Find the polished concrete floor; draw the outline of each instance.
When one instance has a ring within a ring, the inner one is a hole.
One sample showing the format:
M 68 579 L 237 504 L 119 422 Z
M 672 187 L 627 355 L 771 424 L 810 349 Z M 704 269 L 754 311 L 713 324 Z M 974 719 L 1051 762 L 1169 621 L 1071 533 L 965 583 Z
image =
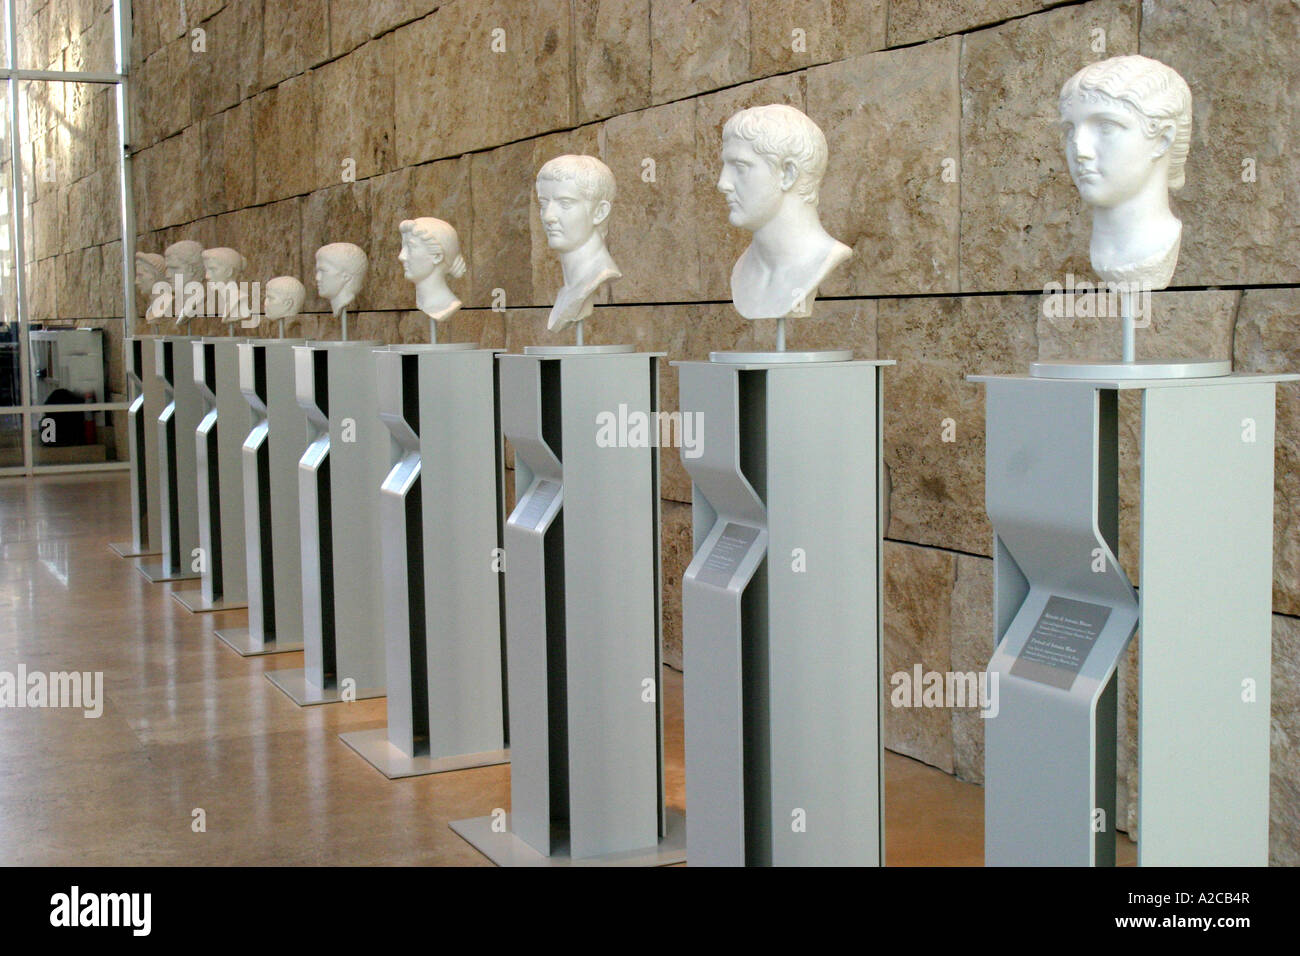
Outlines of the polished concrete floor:
M 499 766 L 389 782 L 336 737 L 340 732 L 384 726 L 384 699 L 300 709 L 262 675 L 270 669 L 302 667 L 302 653 L 242 659 L 213 636 L 214 630 L 245 625 L 246 611 L 191 615 L 169 596 L 172 584 L 151 585 L 106 544 L 130 538 L 128 487 L 124 473 L 0 480 L 0 671 L 103 671 L 105 704 L 98 720 L 68 709 L 0 709 L 0 864 L 104 865 L 341 864 L 488 865 L 486 860 L 447 828 L 450 821 L 509 807 L 509 767 Z M 907 758 L 887 753 L 887 846 L 890 865 L 979 865 L 982 860 L 982 790 Z M 668 803 L 684 810 L 680 674 L 669 670 L 664 679 Z M 1131 844 L 1121 838 L 1121 858 L 1132 858 Z M 194 832 L 199 809 L 206 829 Z

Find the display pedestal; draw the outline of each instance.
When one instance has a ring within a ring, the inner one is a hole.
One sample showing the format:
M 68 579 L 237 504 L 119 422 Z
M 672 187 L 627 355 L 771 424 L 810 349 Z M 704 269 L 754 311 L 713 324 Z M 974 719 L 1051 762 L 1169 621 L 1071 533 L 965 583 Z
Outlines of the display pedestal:
M 849 361 L 851 352 L 793 361 L 790 354 L 720 354 L 709 362 L 679 362 L 682 419 L 701 424 L 699 455 L 684 447 L 683 462 L 692 479 L 694 556 L 683 577 L 684 708 L 689 861 L 694 865 L 883 865 L 881 541 L 881 369 L 892 362 Z
M 306 416 L 297 403 L 293 348 L 305 341 L 272 339 L 240 342 L 237 347 L 240 391 L 252 414 L 253 423 L 241 446 L 243 498 L 242 525 L 244 530 L 249 627 L 218 631 L 216 636 L 244 657 L 302 650 L 302 563 L 299 517 L 298 463 L 308 443 Z
M 516 505 L 505 526 L 509 714 L 512 812 L 502 833 L 494 831 L 492 816 L 453 823 L 453 829 L 496 863 L 636 862 L 662 864 L 684 860 L 683 831 L 667 827 L 664 800 L 660 682 L 660 567 L 657 427 L 659 354 L 635 353 L 630 347 L 596 346 L 585 348 L 530 348 L 525 355 L 500 355 L 501 428 L 515 451 Z M 642 422 L 638 441 L 598 424 L 608 416 Z
M 197 461 L 194 436 L 202 414 L 203 400 L 194 381 L 192 344 L 198 339 L 192 336 L 167 336 L 155 339 L 155 373 L 162 383 L 164 407 L 157 421 L 161 561 L 137 566 L 144 577 L 153 583 L 196 579 L 199 575 L 191 570 L 198 545 Z
M 193 613 L 237 609 L 247 607 L 247 585 L 245 551 L 242 446 L 253 424 L 252 411 L 239 389 L 239 338 L 206 338 L 193 343 L 195 380 L 206 408 L 196 432 L 197 483 L 199 510 L 199 538 L 205 561 L 200 590 L 173 591 L 172 597 Z
M 131 498 L 132 538 L 129 542 L 110 543 L 109 547 L 122 557 L 140 557 L 161 554 L 161 545 L 157 421 L 164 407 L 162 384 L 155 372 L 155 338 L 151 336 L 138 336 L 126 339 L 127 375 L 132 397 L 127 416 Z
M 379 491 L 388 469 L 391 438 L 378 416 L 375 351 L 381 342 L 317 342 L 294 348 L 296 397 L 307 418 L 309 442 L 298 465 L 303 598 L 304 670 L 267 672 L 267 677 L 301 706 L 384 696 L 385 671 L 379 522 Z
M 1215 378 L 1093 381 L 971 376 L 987 386 L 987 510 L 994 526 L 995 649 L 988 669 L 998 680 L 998 713 L 985 723 L 985 840 L 988 865 L 1114 865 L 1117 665 L 1140 620 L 1138 861 L 1142 865 L 1265 865 L 1268 861 L 1271 616 L 1275 383 L 1298 376 L 1229 375 Z M 1124 389 L 1142 390 L 1140 602 L 1118 562 L 1118 392 Z
M 394 439 L 390 468 L 379 495 L 384 634 L 386 649 L 388 727 L 348 733 L 339 737 L 390 779 L 506 762 L 504 714 L 502 541 L 502 444 L 497 413 L 495 352 L 468 345 L 400 345 L 376 352 L 380 415 Z

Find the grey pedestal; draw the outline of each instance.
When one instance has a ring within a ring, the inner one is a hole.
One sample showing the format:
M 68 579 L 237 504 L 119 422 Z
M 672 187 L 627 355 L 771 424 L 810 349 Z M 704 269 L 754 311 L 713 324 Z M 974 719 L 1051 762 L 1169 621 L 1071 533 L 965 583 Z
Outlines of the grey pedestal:
M 880 507 L 881 367 L 893 362 L 813 361 L 739 362 L 731 355 L 729 361 L 678 363 L 681 411 L 702 423 L 702 447 L 694 458 L 683 448 L 683 462 L 692 479 L 694 556 L 683 577 L 687 822 L 689 861 L 694 865 L 882 865 L 884 861 L 882 760 Z
M 123 557 L 140 557 L 160 554 L 161 546 L 157 420 L 164 407 L 162 383 L 155 373 L 155 349 L 153 336 L 139 336 L 126 339 L 127 376 L 132 398 L 127 414 L 128 442 L 130 462 L 132 537 L 130 541 L 110 544 L 110 548 Z
M 492 833 L 489 818 L 452 824 L 456 831 L 497 862 L 517 862 L 532 853 L 555 860 L 615 862 L 631 851 L 646 862 L 665 863 L 684 860 L 684 849 L 666 842 L 659 677 L 660 657 L 658 448 L 599 446 L 597 415 L 653 416 L 658 410 L 658 356 L 613 346 L 499 356 L 502 429 L 514 449 L 517 504 L 505 527 L 509 715 L 511 758 L 511 816 L 504 832 Z M 517 851 L 502 852 L 502 839 Z
M 298 463 L 309 441 L 305 414 L 297 403 L 293 348 L 305 341 L 270 339 L 241 342 L 237 347 L 240 392 L 251 411 L 253 422 L 240 448 L 244 492 L 242 518 L 245 539 L 248 627 L 217 631 L 217 636 L 244 657 L 302 650 L 302 564 L 299 513 Z
M 156 376 L 162 381 L 164 406 L 156 425 L 159 467 L 161 562 L 139 564 L 139 570 L 151 582 L 190 580 L 199 577 L 193 569 L 198 540 L 197 463 L 194 436 L 202 414 L 202 400 L 193 376 L 193 336 L 166 336 L 154 340 Z
M 379 489 L 388 470 L 390 437 L 378 414 L 375 351 L 380 342 L 317 342 L 294 348 L 297 401 L 307 416 L 309 442 L 298 465 L 300 530 L 302 554 L 304 670 L 268 672 L 268 677 L 300 705 L 384 695 L 385 669 L 381 595 L 379 520 Z
M 503 576 L 499 573 L 502 526 L 502 444 L 497 412 L 495 352 L 468 345 L 411 345 L 376 351 L 380 416 L 392 434 L 391 466 L 380 492 L 384 634 L 386 649 L 388 728 L 342 734 L 341 739 L 388 777 L 403 777 L 505 762 Z
M 1232 375 L 1205 379 L 1078 381 L 1004 377 L 971 377 L 987 385 L 987 508 L 995 529 L 995 650 L 988 669 L 998 680 L 998 714 L 986 722 L 985 859 L 989 865 L 1114 865 L 1117 664 L 1140 620 L 1139 707 L 1139 863 L 1143 865 L 1266 865 L 1268 856 L 1269 717 L 1275 383 L 1297 377 Z M 1118 564 L 1117 394 L 1127 388 L 1142 390 L 1140 600 Z
M 199 513 L 199 542 L 205 559 L 199 590 L 174 591 L 172 597 L 192 612 L 238 609 L 247 606 L 242 445 L 253 423 L 252 411 L 239 389 L 239 338 L 205 338 L 194 343 L 194 379 L 204 402 L 204 414 L 195 434 Z

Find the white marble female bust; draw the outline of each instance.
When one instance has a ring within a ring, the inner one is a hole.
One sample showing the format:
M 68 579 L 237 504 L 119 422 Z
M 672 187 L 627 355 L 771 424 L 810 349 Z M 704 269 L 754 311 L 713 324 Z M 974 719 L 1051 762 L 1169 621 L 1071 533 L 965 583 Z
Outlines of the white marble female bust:
M 168 246 L 164 252 L 165 268 L 175 287 L 181 290 L 181 301 L 171 303 L 171 310 L 175 317 L 177 325 L 185 324 L 203 312 L 203 284 L 205 273 L 202 245 L 195 240 L 182 240 Z
M 270 280 L 265 284 L 264 311 L 265 318 L 281 322 L 280 331 L 283 335 L 283 322 L 298 315 L 305 301 L 306 290 L 301 281 L 292 276 L 280 276 Z
M 1059 105 L 1069 170 L 1083 200 L 1093 211 L 1090 260 L 1099 277 L 1108 282 L 1124 283 L 1135 289 L 1157 290 L 1167 287 L 1175 268 L 1180 248 L 1181 223 L 1169 209 L 1169 190 L 1181 188 L 1190 144 L 1192 115 L 1191 93 L 1183 77 L 1161 62 L 1141 56 L 1127 54 L 1088 65 L 1068 80 L 1061 90 Z
M 416 219 L 401 221 L 399 228 L 402 246 L 398 259 L 403 265 L 405 278 L 415 284 L 417 307 L 436 322 L 447 321 L 463 304 L 447 285 L 447 277 L 460 278 L 466 271 L 466 263 L 460 251 L 457 233 L 449 223 L 432 217 L 421 217 Z
M 821 225 L 818 212 L 819 188 L 828 162 L 828 149 L 823 131 L 802 112 L 790 106 L 775 104 L 743 110 L 730 118 L 723 128 L 722 167 L 717 186 L 727 201 L 730 222 L 753 233 L 753 240 L 734 266 L 731 278 L 733 305 L 747 320 L 808 316 L 819 285 L 829 273 L 852 255 L 852 249 L 831 237 Z
M 319 295 L 330 303 L 332 313 L 337 317 L 354 301 L 363 284 L 368 266 L 368 257 L 360 247 L 350 243 L 332 243 L 318 248 L 315 258 L 315 279 Z
M 173 288 L 167 280 L 166 261 L 162 255 L 155 253 L 137 252 L 135 256 L 135 279 L 136 289 L 148 302 L 144 315 L 145 321 L 153 323 L 171 311 Z
M 217 247 L 205 250 L 202 254 L 205 270 L 205 279 L 208 293 L 214 300 L 215 314 L 223 323 L 233 324 L 249 317 L 250 309 L 238 285 L 239 277 L 247 266 L 245 258 L 233 248 Z
M 583 155 L 565 155 L 548 160 L 537 173 L 536 188 L 540 217 L 549 247 L 560 254 L 564 283 L 549 316 L 548 329 L 554 331 L 584 319 L 592 313 L 594 297 L 603 284 L 620 278 L 622 274 L 606 247 L 605 238 L 615 193 L 615 182 L 611 170 L 597 158 Z

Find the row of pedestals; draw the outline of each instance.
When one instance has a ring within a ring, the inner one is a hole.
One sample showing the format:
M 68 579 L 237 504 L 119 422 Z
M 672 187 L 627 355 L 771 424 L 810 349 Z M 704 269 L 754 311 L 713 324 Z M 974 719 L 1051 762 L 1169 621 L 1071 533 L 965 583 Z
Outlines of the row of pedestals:
M 175 337 L 128 339 L 133 538 L 119 553 L 161 555 L 140 569 L 152 581 L 198 578 L 200 588 L 175 595 L 192 612 L 248 605 L 249 626 L 217 635 L 244 656 L 304 650 L 304 668 L 266 675 L 300 706 L 388 695 L 388 727 L 343 735 L 344 742 L 390 778 L 511 762 L 511 810 L 451 825 L 499 865 L 666 864 L 741 865 L 883 865 L 882 416 L 884 362 L 851 361 L 847 353 L 715 353 L 708 362 L 679 362 L 680 419 L 699 439 L 681 452 L 693 485 L 693 557 L 682 579 L 687 817 L 666 807 L 661 672 L 660 436 L 661 355 L 618 346 L 532 347 L 515 356 L 467 345 L 383 346 L 377 343 Z M 1096 865 L 1114 863 L 1116 665 L 1140 625 L 1140 861 L 1145 864 L 1266 863 L 1274 387 L 1289 376 L 1229 376 L 1144 383 L 988 377 L 987 501 L 994 528 L 997 715 L 986 724 L 986 861 L 991 864 Z M 1117 393 L 1143 389 L 1141 597 L 1118 564 Z M 506 443 L 514 458 L 515 506 L 505 507 Z

